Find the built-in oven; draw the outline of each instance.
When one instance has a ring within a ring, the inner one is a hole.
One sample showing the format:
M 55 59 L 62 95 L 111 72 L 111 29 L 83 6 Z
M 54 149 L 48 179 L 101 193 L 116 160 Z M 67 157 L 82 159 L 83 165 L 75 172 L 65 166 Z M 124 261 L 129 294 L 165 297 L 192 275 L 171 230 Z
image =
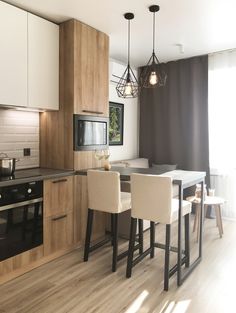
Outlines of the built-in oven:
M 21 184 L 0 187 L 0 261 L 4 260 L 31 249 L 40 245 L 43 243 L 43 181 L 35 181 Z

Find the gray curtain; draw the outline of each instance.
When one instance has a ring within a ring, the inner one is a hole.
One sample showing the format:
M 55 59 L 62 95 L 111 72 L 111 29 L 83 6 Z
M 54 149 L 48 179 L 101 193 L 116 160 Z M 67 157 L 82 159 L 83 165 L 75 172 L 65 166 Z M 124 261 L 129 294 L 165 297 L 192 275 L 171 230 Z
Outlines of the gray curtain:
M 151 162 L 161 164 L 165 163 L 172 164 L 177 164 L 179 169 L 202 171 L 206 171 L 208 173 L 206 181 L 209 186 L 209 153 L 208 130 L 208 55 L 164 63 L 157 66 L 161 68 L 167 73 L 167 82 L 165 86 L 155 89 L 142 89 L 140 96 L 140 156 L 148 158 Z M 141 67 L 140 71 L 144 70 Z

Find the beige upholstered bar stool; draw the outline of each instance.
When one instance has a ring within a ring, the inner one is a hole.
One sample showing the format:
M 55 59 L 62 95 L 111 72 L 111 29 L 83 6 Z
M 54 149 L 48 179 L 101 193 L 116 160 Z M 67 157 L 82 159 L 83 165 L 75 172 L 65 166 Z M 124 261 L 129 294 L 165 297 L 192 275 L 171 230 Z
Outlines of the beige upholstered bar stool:
M 164 246 L 158 243 L 155 243 L 155 223 L 166 224 L 166 238 L 164 247 L 165 251 L 164 282 L 164 290 L 168 290 L 169 286 L 169 277 L 173 275 L 177 269 L 176 265 L 170 271 L 169 266 L 170 246 L 171 224 L 178 219 L 179 199 L 172 199 L 172 177 L 151 175 L 135 174 L 131 174 L 131 225 L 129 247 L 126 276 L 131 278 L 132 267 L 142 260 L 149 253 L 152 259 L 154 256 L 154 248 Z M 133 260 L 135 233 L 137 219 L 142 219 L 149 220 L 151 224 L 150 231 L 150 247 L 139 256 Z M 182 203 L 182 215 L 185 216 L 185 255 L 182 261 L 187 266 L 189 266 L 189 220 L 191 209 L 191 203 L 184 201 Z
M 117 172 L 109 171 L 89 170 L 87 174 L 88 186 L 88 214 L 86 235 L 85 244 L 84 257 L 84 261 L 88 261 L 89 253 L 97 248 L 98 248 L 112 239 L 113 250 L 112 271 L 115 272 L 117 267 L 117 261 L 123 257 L 127 256 L 127 252 L 120 255 L 118 255 L 118 217 L 119 213 L 123 212 L 130 209 L 131 201 L 131 197 L 130 193 L 122 192 L 120 190 L 120 174 Z M 111 238 L 102 241 L 94 246 L 90 246 L 91 235 L 92 231 L 93 216 L 94 210 L 104 212 L 111 213 Z M 141 235 L 140 240 L 143 239 Z

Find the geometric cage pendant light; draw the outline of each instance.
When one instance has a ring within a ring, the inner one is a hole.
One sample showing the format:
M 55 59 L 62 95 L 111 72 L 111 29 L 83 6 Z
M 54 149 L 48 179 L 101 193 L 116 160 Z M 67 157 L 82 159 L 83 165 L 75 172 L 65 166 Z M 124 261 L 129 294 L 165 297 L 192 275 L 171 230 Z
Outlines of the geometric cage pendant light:
M 120 78 L 117 84 L 116 88 L 118 96 L 124 98 L 133 98 L 137 97 L 139 92 L 139 88 L 138 81 L 130 65 L 130 20 L 134 19 L 134 14 L 132 13 L 125 13 L 124 16 L 127 21 L 128 19 L 128 63 L 126 68 L 123 74 Z
M 156 66 L 160 63 L 155 53 L 155 13 L 159 11 L 160 7 L 157 5 L 153 5 L 149 7 L 149 11 L 153 13 L 153 49 L 152 54 L 146 66 L 141 73 L 140 78 L 140 84 L 142 88 L 155 88 L 160 87 L 165 85 L 167 77 L 166 73 L 158 67 Z

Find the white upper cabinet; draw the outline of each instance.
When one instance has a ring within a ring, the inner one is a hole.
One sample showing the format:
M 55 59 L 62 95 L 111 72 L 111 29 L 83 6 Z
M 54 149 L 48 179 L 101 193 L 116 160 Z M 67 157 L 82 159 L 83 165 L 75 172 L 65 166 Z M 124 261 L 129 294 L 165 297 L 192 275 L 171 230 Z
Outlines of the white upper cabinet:
M 52 110 L 59 110 L 59 26 L 35 15 L 28 13 L 28 106 L 32 108 L 38 108 Z
M 0 1 L 0 105 L 4 105 L 27 106 L 27 33 L 27 12 L 24 11 Z

